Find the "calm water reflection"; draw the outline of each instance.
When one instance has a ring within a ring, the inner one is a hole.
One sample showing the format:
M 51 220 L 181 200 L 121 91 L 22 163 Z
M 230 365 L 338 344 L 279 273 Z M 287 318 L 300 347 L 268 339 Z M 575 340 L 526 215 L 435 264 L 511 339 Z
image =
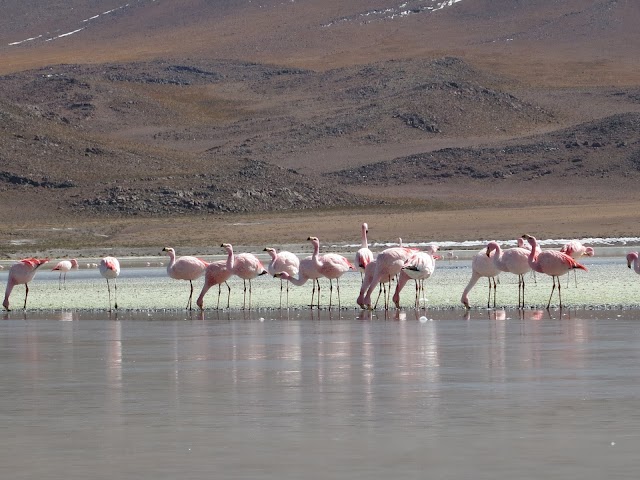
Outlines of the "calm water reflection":
M 0 360 L 2 367 L 0 403 L 3 431 L 0 447 L 0 477 L 10 479 L 77 479 L 303 478 L 638 478 L 640 438 L 640 322 L 635 311 L 525 312 L 490 312 L 427 312 L 427 322 L 412 312 L 388 318 L 347 311 L 333 317 L 310 312 L 257 314 L 219 313 L 171 315 L 133 313 L 110 318 L 102 313 L 10 313 L 0 324 Z

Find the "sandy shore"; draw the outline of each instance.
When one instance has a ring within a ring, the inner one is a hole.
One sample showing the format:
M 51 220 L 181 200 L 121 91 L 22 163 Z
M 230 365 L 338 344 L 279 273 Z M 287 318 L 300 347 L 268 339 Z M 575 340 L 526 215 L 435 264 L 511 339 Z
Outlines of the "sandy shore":
M 0 255 L 8 259 L 24 255 L 38 255 L 63 256 L 83 252 L 82 256 L 123 255 L 157 255 L 163 246 L 181 247 L 183 252 L 209 253 L 223 242 L 233 244 L 240 250 L 261 250 L 265 246 L 304 245 L 308 236 L 318 236 L 323 244 L 356 244 L 360 242 L 360 223 L 367 222 L 369 226 L 369 240 L 373 243 L 396 242 L 399 236 L 406 242 L 432 242 L 478 240 L 511 240 L 527 232 L 540 239 L 637 236 L 638 203 L 629 202 L 616 204 L 595 204 L 517 208 L 485 208 L 437 211 L 415 210 L 408 212 L 399 207 L 391 209 L 350 210 L 205 217 L 139 218 L 96 220 L 79 218 L 36 225 L 11 223 L 0 226 Z

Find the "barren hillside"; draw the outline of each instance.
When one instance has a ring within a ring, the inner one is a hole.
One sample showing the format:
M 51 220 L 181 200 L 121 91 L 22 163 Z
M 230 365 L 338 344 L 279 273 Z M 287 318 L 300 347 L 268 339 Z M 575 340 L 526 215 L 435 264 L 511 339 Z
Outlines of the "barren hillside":
M 571 0 L 564 2 L 501 0 L 332 2 L 154 1 L 81 3 L 74 0 L 49 4 L 11 1 L 6 5 L 0 27 L 0 212 L 9 226 L 43 217 L 64 222 L 71 218 L 149 218 L 175 213 L 199 215 L 270 212 L 404 205 L 419 209 L 466 208 L 481 205 L 524 205 L 533 198 L 537 203 L 638 202 L 635 186 L 639 170 L 640 60 L 638 56 L 640 11 L 632 0 Z

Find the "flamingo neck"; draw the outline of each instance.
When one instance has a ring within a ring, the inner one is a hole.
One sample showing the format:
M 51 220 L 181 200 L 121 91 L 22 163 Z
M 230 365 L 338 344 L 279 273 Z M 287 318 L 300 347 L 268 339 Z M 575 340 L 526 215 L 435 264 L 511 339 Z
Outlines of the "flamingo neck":
M 228 254 L 226 264 L 227 269 L 229 270 L 233 270 L 234 265 L 235 261 L 235 258 L 233 250 L 230 246 L 227 249 Z

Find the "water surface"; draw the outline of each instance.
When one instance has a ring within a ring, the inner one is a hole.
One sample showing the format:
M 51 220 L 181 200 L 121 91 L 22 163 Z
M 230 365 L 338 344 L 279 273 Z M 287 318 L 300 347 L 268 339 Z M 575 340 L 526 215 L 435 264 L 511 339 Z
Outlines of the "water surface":
M 526 310 L 500 310 L 481 311 L 325 312 L 123 312 L 117 315 L 91 311 L 9 312 L 0 323 L 0 412 L 3 428 L 0 444 L 0 478 L 47 479 L 354 478 L 537 478 L 638 478 L 640 435 L 640 322 L 636 310 Z

